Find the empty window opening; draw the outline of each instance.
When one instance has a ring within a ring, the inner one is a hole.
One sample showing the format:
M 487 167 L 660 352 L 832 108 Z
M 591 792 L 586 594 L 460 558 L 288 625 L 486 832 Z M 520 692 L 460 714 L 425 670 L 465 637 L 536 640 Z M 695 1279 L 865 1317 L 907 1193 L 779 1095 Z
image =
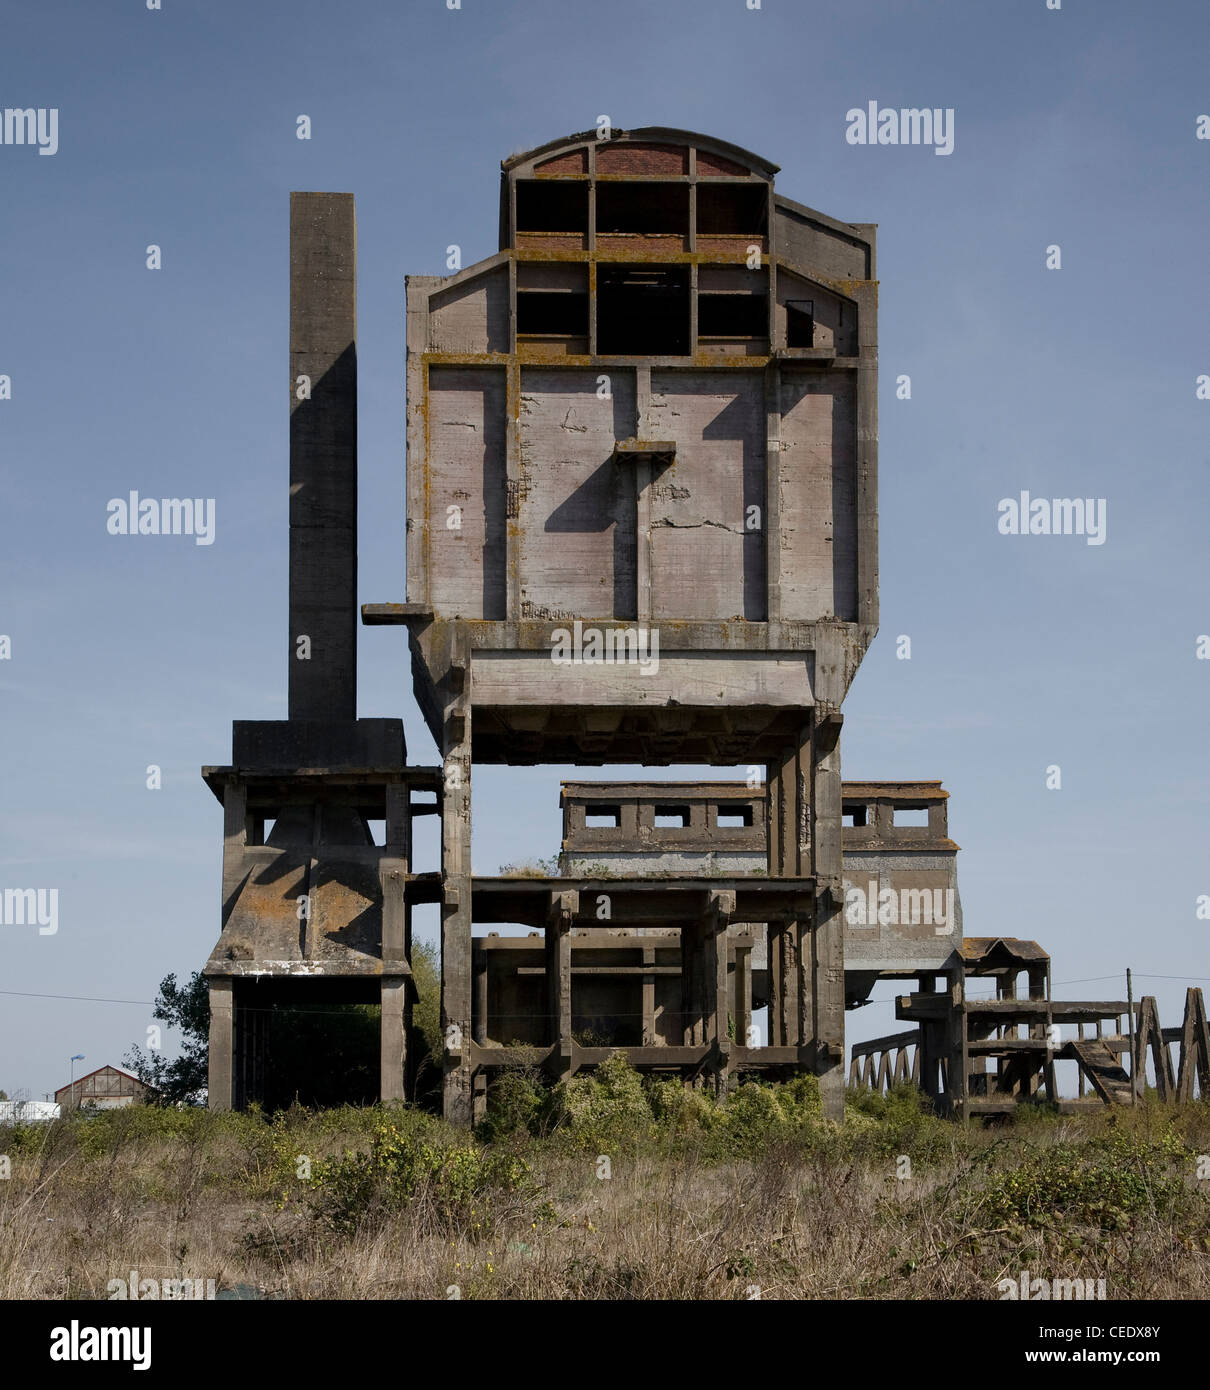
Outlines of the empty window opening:
M 588 337 L 589 306 L 587 294 L 561 291 L 519 291 L 517 295 L 517 331 L 520 336 L 545 336 Z
M 867 827 L 867 807 L 863 805 L 856 805 L 846 804 L 843 808 L 842 824 L 846 826 L 853 827 Z
M 747 293 L 731 294 L 709 294 L 698 294 L 698 337 L 727 337 L 764 338 L 768 333 L 768 296 Z
M 620 182 L 598 182 L 596 189 L 596 221 L 598 234 L 613 234 L 626 233 L 687 235 L 689 224 L 689 188 L 687 184 Z
M 699 183 L 697 187 L 697 231 L 699 235 L 763 235 L 767 225 L 767 190 L 765 185 Z
M 366 823 L 369 831 L 372 843 L 376 846 L 386 846 L 386 819 L 367 819 Z
M 588 232 L 588 181 L 563 182 L 564 181 L 519 181 L 516 186 L 517 231 L 544 232 Z
M 258 818 L 255 823 L 252 844 L 268 844 L 275 822 L 276 817 Z
M 654 809 L 654 823 L 657 828 L 688 828 L 690 823 L 690 808 L 686 806 L 658 805 Z
M 929 822 L 929 812 L 927 806 L 895 806 L 893 812 L 893 825 L 897 827 L 927 827 Z
M 753 806 L 748 803 L 719 803 L 717 810 L 717 823 L 719 827 L 752 827 L 754 823 Z
M 587 827 L 620 827 L 621 819 L 621 811 L 620 806 L 594 806 L 586 810 L 585 823 Z
M 598 281 L 598 351 L 605 355 L 686 355 L 689 351 L 689 279 L 686 267 L 633 267 L 601 266 Z
M 808 348 L 814 346 L 814 300 L 787 300 L 786 305 L 786 345 L 790 348 Z

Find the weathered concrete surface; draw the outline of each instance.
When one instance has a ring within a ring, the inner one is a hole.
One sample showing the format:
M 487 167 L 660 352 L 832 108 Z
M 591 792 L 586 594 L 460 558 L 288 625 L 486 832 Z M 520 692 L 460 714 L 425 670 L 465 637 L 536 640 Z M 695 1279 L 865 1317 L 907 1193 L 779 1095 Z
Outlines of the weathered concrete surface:
M 350 721 L 356 719 L 357 435 L 356 285 L 356 225 L 352 194 L 292 193 L 290 219 L 290 652 L 289 714 L 295 720 Z M 309 641 L 310 659 L 297 659 L 301 639 Z

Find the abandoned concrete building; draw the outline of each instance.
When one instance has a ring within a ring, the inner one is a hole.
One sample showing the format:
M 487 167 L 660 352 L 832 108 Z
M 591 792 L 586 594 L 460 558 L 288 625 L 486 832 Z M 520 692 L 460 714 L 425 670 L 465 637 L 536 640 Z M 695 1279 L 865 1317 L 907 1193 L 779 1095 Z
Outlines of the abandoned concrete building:
M 205 968 L 211 994 L 210 1105 L 228 1108 L 265 1098 L 268 1059 L 290 1045 L 272 1019 L 288 1007 L 373 1003 L 380 1011 L 379 1096 L 396 1100 L 412 1094 L 412 908 L 440 905 L 443 1112 L 464 1125 L 481 1112 L 489 1079 L 517 1040 L 558 1080 L 623 1048 L 635 1066 L 725 1087 L 740 1073 L 815 1073 L 827 1115 L 842 1117 L 846 1082 L 844 1016 L 881 979 L 916 979 L 918 1082 L 951 1110 L 978 1096 L 963 1005 L 967 969 L 946 796 L 939 783 L 841 783 L 842 702 L 877 628 L 877 298 L 874 227 L 816 213 L 775 190 L 776 165 L 718 139 L 664 128 L 574 135 L 502 162 L 498 253 L 446 277 L 408 277 L 406 295 L 406 601 L 364 605 L 363 623 L 406 628 L 416 701 L 441 754 L 440 766 L 408 766 L 400 718 L 356 718 L 357 437 L 356 236 L 350 194 L 291 195 L 289 720 L 235 723 L 231 764 L 202 770 L 224 813 L 222 932 Z M 473 766 L 543 764 L 745 767 L 746 783 L 565 783 L 560 871 L 474 876 L 471 866 Z M 1029 1068 L 1003 1077 L 1013 1104 L 1046 1073 L 1048 1019 L 1026 1002 Z M 413 871 L 413 819 L 440 818 L 440 871 Z M 1005 971 L 1003 943 L 985 943 L 974 963 Z M 474 934 L 503 924 L 532 934 Z

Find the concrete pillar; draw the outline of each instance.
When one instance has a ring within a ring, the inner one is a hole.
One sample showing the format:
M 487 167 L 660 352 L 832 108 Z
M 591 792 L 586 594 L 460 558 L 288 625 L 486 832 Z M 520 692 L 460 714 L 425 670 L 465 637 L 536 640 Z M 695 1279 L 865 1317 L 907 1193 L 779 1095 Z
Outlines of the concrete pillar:
M 470 673 L 468 656 L 463 652 L 461 663 L 452 667 L 449 678 L 450 688 L 443 733 L 442 836 L 442 952 L 443 1114 L 449 1122 L 470 1127 L 473 1117 L 471 1046 L 472 1033 L 471 1002 L 472 884 L 471 869 L 471 756 Z
M 810 777 L 811 739 L 809 724 L 768 769 L 768 873 L 771 878 L 805 877 L 811 875 L 811 781 Z M 767 923 L 770 980 L 769 1045 L 781 1047 L 806 1045 L 811 1035 L 803 1029 L 803 1012 L 807 1005 L 809 985 L 805 970 L 809 965 L 809 945 L 804 939 L 810 932 L 810 923 L 790 916 Z
M 845 1079 L 844 1070 L 845 1042 L 844 1011 L 845 1006 L 842 835 L 842 791 L 839 712 L 818 705 L 814 710 L 811 729 L 812 817 L 811 850 L 816 887 L 814 928 L 811 934 L 812 956 L 810 974 L 813 1018 L 804 1009 L 800 1046 L 811 1036 L 815 1042 L 815 1060 L 825 1117 L 840 1121 L 844 1118 Z
M 752 982 L 751 949 L 746 947 L 737 947 L 735 951 L 734 990 L 734 1010 L 736 1039 L 740 1046 L 748 1046 L 748 1036 L 752 1021 Z
M 408 983 L 407 976 L 384 976 L 381 981 L 381 1032 L 380 1099 L 385 1102 L 406 1099 L 406 1043 L 405 1010 Z
M 728 927 L 736 910 L 736 893 L 731 890 L 712 890 L 709 895 L 706 917 L 702 924 L 703 950 L 702 955 L 705 990 L 703 1021 L 704 1040 L 712 1044 L 715 1057 L 715 1085 L 717 1095 L 725 1094 L 729 1078 L 732 1044 L 728 1031 Z
M 571 929 L 579 908 L 578 891 L 551 892 L 545 930 L 547 1010 L 550 1021 L 550 1041 L 555 1050 L 548 1065 L 555 1082 L 567 1079 L 573 1071 L 572 1009 L 572 952 Z
M 488 980 L 489 976 L 487 954 L 481 949 L 476 952 L 472 941 L 472 967 L 474 990 L 473 1013 L 473 1037 L 476 1044 L 483 1046 L 488 1043 Z
M 209 981 L 210 1016 L 208 1070 L 208 1108 L 216 1110 L 231 1110 L 234 1106 L 234 1025 L 233 980 L 229 978 L 216 978 Z
M 290 463 L 289 716 L 292 720 L 349 721 L 356 720 L 357 510 L 356 224 L 352 194 L 295 193 L 290 202 Z M 299 659 L 299 638 L 309 638 L 309 659 Z
M 645 973 L 642 978 L 642 1042 L 644 1046 L 655 1046 L 655 975 L 650 973 Z M 654 947 L 644 947 L 642 953 L 642 962 L 645 967 L 653 967 L 656 962 L 656 952 Z

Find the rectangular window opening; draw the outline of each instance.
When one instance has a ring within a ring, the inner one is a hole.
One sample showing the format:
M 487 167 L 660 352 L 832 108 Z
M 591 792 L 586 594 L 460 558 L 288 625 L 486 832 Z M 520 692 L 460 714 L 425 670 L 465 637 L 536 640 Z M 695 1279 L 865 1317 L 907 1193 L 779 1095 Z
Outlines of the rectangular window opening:
M 923 806 L 898 806 L 893 807 L 893 826 L 898 827 L 927 827 L 929 822 L 929 813 L 927 805 Z
M 845 804 L 843 808 L 842 822 L 844 826 L 855 827 L 867 827 L 867 806 L 860 805 Z
M 588 337 L 589 306 L 587 294 L 559 291 L 517 291 L 517 331 L 519 336 L 541 336 Z
M 690 823 L 690 808 L 686 806 L 658 805 L 654 809 L 654 823 L 657 828 L 688 828 Z
M 754 823 L 753 808 L 750 803 L 718 803 L 716 824 L 721 828 L 732 827 L 752 827 Z
M 786 347 L 791 348 L 809 348 L 814 346 L 814 300 L 787 300 L 786 305 Z
M 537 232 L 586 233 L 588 228 L 588 181 L 521 181 L 516 183 L 516 211 L 518 231 Z
M 689 186 L 685 184 L 620 181 L 616 182 L 598 182 L 596 188 L 596 221 L 598 234 L 675 234 L 687 237 L 689 224 Z
M 386 840 L 386 819 L 367 819 L 366 823 L 371 837 L 372 843 L 376 846 L 385 846 Z
M 697 231 L 699 235 L 746 235 L 762 236 L 766 230 L 768 201 L 766 185 L 699 183 L 697 187 Z
M 594 806 L 586 810 L 585 823 L 587 827 L 620 827 L 621 817 L 620 806 Z
M 765 338 L 768 334 L 768 295 L 744 293 L 732 294 L 704 293 L 698 297 L 698 337 L 727 337 Z
M 689 280 L 687 268 L 651 266 L 623 267 L 602 265 L 598 276 L 598 351 L 604 355 L 686 355 L 689 351 Z

